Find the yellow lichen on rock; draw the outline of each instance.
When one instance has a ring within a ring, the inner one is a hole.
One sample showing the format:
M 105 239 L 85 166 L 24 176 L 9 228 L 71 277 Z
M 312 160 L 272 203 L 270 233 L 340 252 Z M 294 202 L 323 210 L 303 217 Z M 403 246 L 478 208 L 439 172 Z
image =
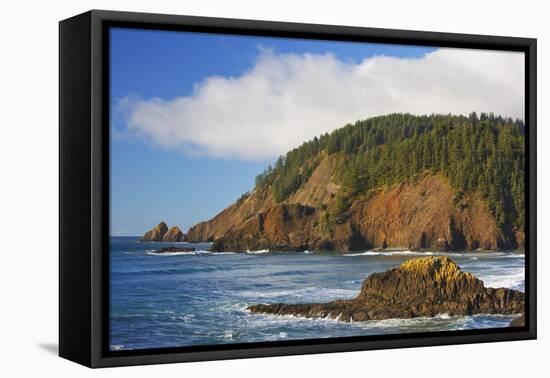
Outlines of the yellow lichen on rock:
M 461 277 L 468 279 L 475 278 L 470 273 L 461 271 L 460 267 L 452 260 L 446 256 L 431 256 L 428 257 L 412 259 L 405 262 L 400 266 L 400 269 L 409 271 L 413 271 L 418 274 L 431 277 L 434 281 L 439 282 L 451 280 L 455 280 Z

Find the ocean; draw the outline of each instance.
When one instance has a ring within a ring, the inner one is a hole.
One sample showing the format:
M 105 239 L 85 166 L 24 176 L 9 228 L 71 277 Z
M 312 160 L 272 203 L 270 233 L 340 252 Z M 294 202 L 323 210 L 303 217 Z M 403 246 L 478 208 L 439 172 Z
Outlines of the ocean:
M 291 316 L 281 316 L 249 313 L 245 308 L 251 304 L 283 302 L 288 303 L 326 302 L 336 299 L 351 299 L 358 294 L 362 283 L 369 274 L 384 271 L 398 266 L 405 260 L 419 256 L 440 254 L 449 256 L 464 270 L 472 273 L 484 282 L 486 287 L 505 287 L 524 291 L 525 275 L 524 254 L 512 252 L 472 252 L 446 253 L 397 251 L 393 252 L 330 253 L 308 252 L 289 253 L 262 251 L 208 253 L 209 243 L 140 243 L 138 237 L 112 237 L 110 241 L 110 350 L 143 349 L 284 340 L 310 339 L 387 334 L 505 327 L 517 316 L 485 315 L 454 317 L 443 314 L 433 318 L 395 319 L 349 323 L 328 319 L 308 319 Z M 154 250 L 171 245 L 196 248 L 195 252 L 155 254 Z

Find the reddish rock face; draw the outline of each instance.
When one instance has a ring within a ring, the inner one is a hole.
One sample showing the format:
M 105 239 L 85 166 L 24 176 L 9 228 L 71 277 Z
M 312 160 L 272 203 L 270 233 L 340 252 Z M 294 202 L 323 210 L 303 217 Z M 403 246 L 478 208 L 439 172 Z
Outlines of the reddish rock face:
M 351 211 L 351 222 L 357 225 L 358 232 L 375 247 L 399 247 L 413 250 L 426 249 L 440 251 L 452 250 L 495 249 L 513 249 L 517 247 L 514 235 L 505 235 L 499 228 L 486 205 L 478 195 L 471 193 L 459 198 L 454 190 L 444 177 L 426 173 L 385 191 L 380 190 L 367 200 L 354 202 Z
M 255 313 L 304 316 L 309 318 L 320 317 L 328 317 L 345 321 L 379 320 L 393 318 L 409 318 L 423 316 L 433 317 L 439 314 L 460 315 L 470 315 L 479 313 L 500 314 L 510 314 L 523 313 L 525 300 L 523 292 L 502 288 L 485 288 L 483 282 L 469 273 L 461 271 L 457 264 L 448 257 L 426 257 L 406 261 L 400 267 L 381 273 L 373 273 L 364 281 L 360 294 L 353 300 L 339 300 L 327 303 L 297 304 L 261 304 L 250 306 L 249 310 Z
M 276 204 L 268 187 L 252 193 L 242 201 L 232 205 L 210 220 L 198 224 L 190 229 L 187 235 L 188 241 L 214 241 L 214 250 L 244 251 L 248 249 L 295 250 L 333 250 L 340 251 L 363 250 L 373 248 L 399 248 L 415 250 L 426 249 L 436 251 L 485 249 L 490 250 L 523 248 L 523 233 L 518 231 L 504 231 L 497 226 L 493 216 L 479 195 L 472 193 L 459 196 L 443 176 L 426 173 L 413 177 L 392 188 L 378 190 L 354 199 L 342 220 L 327 224 L 327 211 L 334 203 L 339 186 L 333 182 L 335 164 L 330 157 L 325 157 L 306 184 L 284 202 Z

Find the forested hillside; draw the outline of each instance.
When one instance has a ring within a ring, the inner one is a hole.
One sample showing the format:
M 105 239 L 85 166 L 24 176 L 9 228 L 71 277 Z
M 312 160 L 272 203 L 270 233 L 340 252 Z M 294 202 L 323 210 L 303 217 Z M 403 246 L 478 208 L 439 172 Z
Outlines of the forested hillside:
M 345 212 L 356 198 L 366 195 L 373 189 L 389 188 L 416 174 L 427 171 L 445 176 L 458 193 L 457 202 L 465 193 L 476 192 L 485 200 L 499 228 L 524 230 L 525 216 L 524 179 L 525 149 L 525 126 L 522 121 L 505 118 L 499 116 L 473 113 L 469 117 L 448 115 L 415 116 L 408 114 L 393 114 L 359 121 L 313 139 L 290 151 L 256 178 L 256 192 L 269 187 L 276 202 L 283 202 L 304 185 L 322 159 L 322 153 L 333 156 L 337 164 L 335 181 L 341 185 L 332 208 L 331 215 L 336 219 Z

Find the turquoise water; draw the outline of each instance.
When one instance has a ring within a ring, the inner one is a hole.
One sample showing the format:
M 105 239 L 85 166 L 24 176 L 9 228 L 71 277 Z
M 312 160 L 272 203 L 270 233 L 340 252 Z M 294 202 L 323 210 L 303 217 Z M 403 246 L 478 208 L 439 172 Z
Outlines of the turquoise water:
M 291 303 L 319 302 L 356 297 L 364 279 L 373 272 L 380 272 L 398 266 L 406 259 L 436 253 L 390 252 L 366 252 L 343 255 L 335 253 L 283 253 L 260 251 L 245 253 L 208 253 L 208 243 L 176 243 L 181 246 L 194 246 L 197 252 L 154 255 L 155 250 L 175 243 L 139 243 L 138 238 L 124 237 L 113 237 L 110 241 L 111 298 L 110 317 L 111 350 L 138 349 L 300 339 L 373 335 L 399 333 L 506 327 L 515 316 L 485 315 L 452 317 L 442 314 L 436 318 L 396 319 L 350 323 L 345 323 L 329 319 L 307 319 L 290 316 L 252 314 L 245 309 L 251 304 L 280 302 Z M 510 252 L 465 252 L 447 254 L 464 270 L 473 273 L 490 287 L 507 287 L 524 291 L 524 255 Z

